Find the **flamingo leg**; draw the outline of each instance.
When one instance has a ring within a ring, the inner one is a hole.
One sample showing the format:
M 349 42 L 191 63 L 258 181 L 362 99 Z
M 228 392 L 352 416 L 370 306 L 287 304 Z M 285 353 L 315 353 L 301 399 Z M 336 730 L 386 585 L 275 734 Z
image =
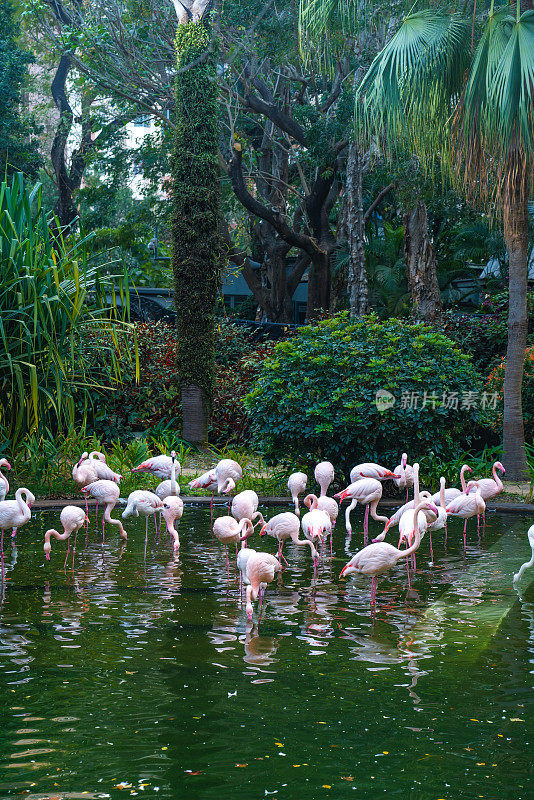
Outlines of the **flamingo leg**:
M 4 564 L 4 556 L 3 547 L 4 535 L 4 531 L 3 527 L 1 531 L 0 544 L 0 550 L 1 566 L 1 570 L 2 584 L 4 584 L 5 573 Z
M 377 587 L 378 578 L 376 575 L 372 577 L 371 588 L 371 596 L 370 601 L 372 606 L 376 605 L 375 604 Z
M 409 489 L 407 486 L 406 491 L 406 498 L 405 502 L 407 503 L 409 498 Z
M 105 513 L 102 518 L 102 540 L 103 546 L 104 548 L 105 538 Z
M 366 507 L 364 518 L 364 545 L 367 545 L 368 539 L 368 528 L 369 508 L 369 504 L 367 504 Z
M 463 532 L 464 549 L 465 551 L 466 543 L 466 535 L 467 517 L 465 520 Z
M 212 493 L 211 498 L 210 506 L 211 516 L 211 525 L 213 525 L 213 509 L 214 493 Z
M 66 570 L 66 566 L 70 550 L 70 543 L 68 539 L 67 541 L 67 551 L 65 560 L 64 565 L 64 570 Z
M 14 538 L 16 537 L 17 531 L 18 530 L 15 526 L 12 531 L 11 537 Z
M 228 578 L 229 580 L 229 558 L 228 553 L 228 549 L 227 545 L 225 549 L 226 551 L 227 568 L 227 572 Z
M 75 532 L 75 536 L 73 548 L 72 568 L 74 571 L 74 561 L 76 548 L 77 534 L 77 529 Z
M 431 561 L 433 564 L 434 560 L 433 555 L 432 538 L 430 528 L 429 531 L 429 535 L 430 547 Z
M 410 568 L 409 565 L 409 560 L 407 557 L 406 559 L 407 574 L 408 580 L 408 585 L 411 590 Z

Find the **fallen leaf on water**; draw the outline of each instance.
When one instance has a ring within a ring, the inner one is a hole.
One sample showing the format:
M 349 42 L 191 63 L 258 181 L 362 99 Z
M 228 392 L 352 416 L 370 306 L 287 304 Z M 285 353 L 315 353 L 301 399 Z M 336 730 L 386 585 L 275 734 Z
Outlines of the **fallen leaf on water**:
M 202 774 L 202 771 L 198 771 L 186 770 L 186 774 L 187 773 L 191 775 L 197 776 Z
M 322 788 L 330 789 L 331 787 L 331 785 L 323 785 Z
M 347 776 L 343 777 L 342 775 L 341 779 L 347 781 L 352 781 L 355 779 L 351 776 Z
M 510 718 L 510 721 L 515 722 L 523 722 L 524 720 L 520 718 Z
M 240 768 L 247 767 L 248 765 L 247 763 L 243 763 L 243 764 L 240 763 L 236 763 L 235 766 Z

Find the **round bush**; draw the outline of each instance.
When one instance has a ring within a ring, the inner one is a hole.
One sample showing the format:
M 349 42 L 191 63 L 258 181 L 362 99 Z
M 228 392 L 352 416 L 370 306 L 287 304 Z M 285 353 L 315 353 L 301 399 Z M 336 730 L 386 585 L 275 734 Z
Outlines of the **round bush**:
M 526 440 L 530 445 L 534 438 L 534 346 L 526 349 L 525 356 L 522 395 L 522 406 Z M 493 369 L 488 378 L 486 390 L 491 394 L 498 395 L 497 408 L 494 418 L 493 425 L 495 430 L 500 430 L 502 425 L 503 390 L 506 359 L 504 357 L 499 364 Z
M 250 425 L 253 441 L 270 462 L 313 462 L 318 459 L 329 459 L 346 474 L 354 464 L 364 461 L 377 461 L 392 469 L 398 462 L 403 451 L 407 451 L 411 462 L 434 455 L 444 460 L 454 457 L 478 441 L 488 424 L 488 416 L 483 407 L 487 402 L 481 378 L 468 358 L 446 336 L 420 324 L 408 324 L 397 319 L 381 322 L 375 315 L 353 321 L 344 313 L 315 325 L 301 328 L 294 337 L 276 345 L 271 356 L 265 361 L 255 386 L 245 401 L 251 420 Z M 390 392 L 396 402 L 388 407 L 388 395 L 383 395 L 382 410 L 377 407 L 377 392 Z

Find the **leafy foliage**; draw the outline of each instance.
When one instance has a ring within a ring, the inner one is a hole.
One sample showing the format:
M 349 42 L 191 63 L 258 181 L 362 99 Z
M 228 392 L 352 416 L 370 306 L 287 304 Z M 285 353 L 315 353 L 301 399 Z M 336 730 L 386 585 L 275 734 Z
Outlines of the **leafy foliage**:
M 497 314 L 461 314 L 449 309 L 442 314 L 442 325 L 444 334 L 453 341 L 462 351 L 470 356 L 475 366 L 482 374 L 486 374 L 491 365 L 505 354 L 506 346 L 507 328 L 505 318 Z
M 99 387 L 112 385 L 120 379 L 120 365 L 117 359 L 117 349 L 124 326 L 119 322 L 111 323 L 108 292 L 113 300 L 116 289 L 112 278 L 102 279 L 97 267 L 88 263 L 84 240 L 54 238 L 50 227 L 51 221 L 42 209 L 40 183 L 28 192 L 21 174 L 14 176 L 11 187 L 3 182 L 0 187 L 0 398 L 0 426 L 13 444 L 29 433 L 63 430 L 74 422 L 75 404 L 85 413 L 92 400 L 92 392 Z M 98 333 L 101 337 L 101 352 L 107 356 L 107 370 L 99 370 L 103 383 L 99 382 L 83 354 L 82 342 L 86 336 Z M 128 306 L 128 283 L 118 282 L 124 304 Z
M 34 60 L 31 55 L 20 48 L 17 42 L 18 32 L 14 17 L 14 9 L 11 0 L 0 0 L 0 174 L 10 176 L 17 172 L 24 172 L 31 178 L 36 179 L 40 160 L 35 143 L 30 141 L 31 134 L 37 132 L 34 120 L 24 116 L 21 111 L 23 90 L 27 77 L 27 65 Z
M 532 444 L 534 439 L 534 347 L 532 346 L 527 348 L 525 355 L 522 391 L 521 394 L 523 417 L 525 432 L 525 438 L 528 443 Z M 502 358 L 500 362 L 489 374 L 487 384 L 487 390 L 490 392 L 495 392 L 499 395 L 500 401 L 498 407 L 498 413 L 494 422 L 494 429 L 499 430 L 502 425 L 502 406 L 505 368 L 506 363 L 506 359 Z
M 326 457 L 345 471 L 359 461 L 378 461 L 390 466 L 397 464 L 403 449 L 424 460 L 431 450 L 443 461 L 474 443 L 487 422 L 485 415 L 477 406 L 462 410 L 445 407 L 442 395 L 456 392 L 461 404 L 462 392 L 482 391 L 482 381 L 469 359 L 445 336 L 422 325 L 410 325 L 394 318 L 382 323 L 375 315 L 349 322 L 346 312 L 316 325 L 301 328 L 294 337 L 277 345 L 264 365 L 257 382 L 245 401 L 250 415 L 253 441 L 271 462 L 304 459 L 311 464 L 317 459 Z M 397 399 L 392 408 L 379 413 L 375 401 L 378 390 L 390 391 Z M 410 397 L 419 392 L 418 407 L 403 407 L 402 397 Z M 428 403 L 421 407 L 425 391 Z
M 178 74 L 176 82 L 177 125 L 172 165 L 174 210 L 172 223 L 174 294 L 177 316 L 177 358 L 179 386 L 196 386 L 201 389 L 205 403 L 209 406 L 213 395 L 214 367 L 214 314 L 222 260 L 222 244 L 220 236 L 220 199 L 218 154 L 218 94 L 214 45 L 208 27 L 201 23 L 187 23 L 178 26 L 176 42 L 178 69 L 195 62 L 196 66 Z

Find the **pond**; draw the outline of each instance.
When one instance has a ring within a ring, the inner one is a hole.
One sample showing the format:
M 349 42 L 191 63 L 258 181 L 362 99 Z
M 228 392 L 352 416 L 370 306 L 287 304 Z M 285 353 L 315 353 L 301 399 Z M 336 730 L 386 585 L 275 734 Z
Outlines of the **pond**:
M 347 543 L 340 519 L 334 540 L 334 559 L 325 558 L 315 577 L 307 548 L 285 545 L 289 566 L 267 590 L 259 624 L 257 608 L 252 623 L 247 622 L 234 572 L 227 578 L 225 553 L 209 532 L 209 509 L 186 507 L 180 526 L 181 550 L 175 558 L 164 536 L 158 542 L 151 528 L 145 556 L 145 528 L 143 520 L 128 520 L 129 543 L 123 548 L 115 532 L 107 531 L 104 549 L 92 515 L 89 539 L 79 535 L 75 562 L 64 569 L 65 544 L 53 540 L 50 562 L 44 560 L 43 539 L 47 526 L 58 526 L 58 513 L 39 514 L 17 534 L 17 548 L 6 545 L 6 585 L 0 616 L 0 798 L 115 798 L 135 795 L 172 800 L 184 798 L 373 798 L 526 800 L 530 795 L 534 642 L 534 594 L 526 576 L 521 597 L 512 589 L 511 574 L 530 554 L 526 534 L 530 521 L 521 516 L 489 514 L 484 536 L 478 541 L 473 520 L 468 523 L 468 545 L 464 556 L 460 521 L 450 521 L 446 547 L 442 535 L 433 535 L 435 565 L 431 567 L 427 540 L 420 549 L 412 594 L 407 598 L 405 569 L 401 564 L 379 583 L 375 619 L 369 609 L 370 581 L 362 577 L 339 581 L 341 566 L 362 545 L 360 532 Z M 275 552 L 275 540 L 256 536 L 251 546 Z

